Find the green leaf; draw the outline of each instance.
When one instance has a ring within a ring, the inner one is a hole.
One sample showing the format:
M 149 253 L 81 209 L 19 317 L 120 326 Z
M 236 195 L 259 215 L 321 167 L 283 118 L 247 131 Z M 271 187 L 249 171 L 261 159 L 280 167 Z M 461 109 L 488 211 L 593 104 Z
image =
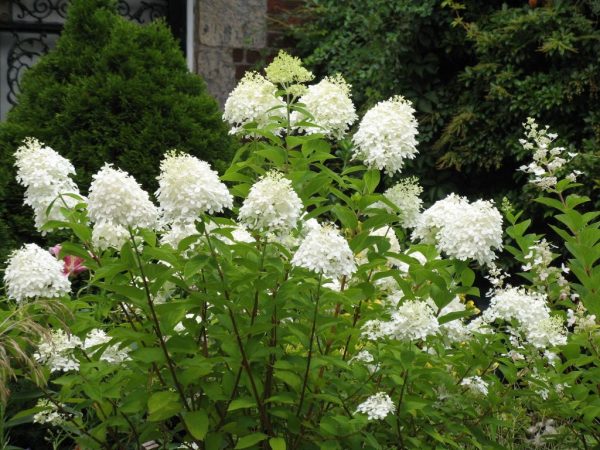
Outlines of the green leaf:
M 562 211 L 566 210 L 562 203 L 558 200 L 551 198 L 545 197 L 541 197 L 535 199 L 536 202 L 552 207 L 562 212 Z
M 252 446 L 268 438 L 268 436 L 262 433 L 253 433 L 253 434 L 245 436 L 239 439 L 234 449 L 244 449 Z
M 192 436 L 196 439 L 203 441 L 208 431 L 209 421 L 207 412 L 203 409 L 201 409 L 197 411 L 189 412 L 185 413 L 183 417 L 188 430 Z
M 286 157 L 286 153 L 284 149 L 278 147 L 272 146 L 265 146 L 268 147 L 256 151 L 255 153 L 266 158 L 271 161 L 277 165 L 284 165 Z
M 179 401 L 179 397 L 177 393 L 168 391 L 161 391 L 153 394 L 148 400 L 149 421 L 154 422 L 165 420 L 177 414 L 181 411 L 181 404 Z
M 275 438 L 271 438 L 269 441 L 269 445 L 270 445 L 272 450 L 286 450 L 286 443 L 284 439 L 279 437 Z
M 348 208 L 340 205 L 335 205 L 332 209 L 333 214 L 336 216 L 345 228 L 354 229 L 358 226 L 358 220 L 355 213 Z
M 240 409 L 248 408 L 252 408 L 256 407 L 256 403 L 254 399 L 250 398 L 245 398 L 247 399 L 239 399 L 233 400 L 230 404 L 228 408 L 228 411 L 234 411 Z
M 369 194 L 373 193 L 379 184 L 381 176 L 380 171 L 375 169 L 373 170 L 369 170 L 364 174 L 363 178 L 365 185 L 365 194 Z

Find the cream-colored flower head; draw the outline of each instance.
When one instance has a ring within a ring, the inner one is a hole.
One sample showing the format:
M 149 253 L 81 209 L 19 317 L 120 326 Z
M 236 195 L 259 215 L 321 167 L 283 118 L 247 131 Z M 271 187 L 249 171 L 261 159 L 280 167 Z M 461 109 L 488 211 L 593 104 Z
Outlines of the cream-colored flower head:
M 304 83 L 314 80 L 314 74 L 302 66 L 302 61 L 298 58 L 290 55 L 281 49 L 279 53 L 274 59 L 270 65 L 265 69 L 266 77 L 272 83 L 285 86 L 290 86 Z

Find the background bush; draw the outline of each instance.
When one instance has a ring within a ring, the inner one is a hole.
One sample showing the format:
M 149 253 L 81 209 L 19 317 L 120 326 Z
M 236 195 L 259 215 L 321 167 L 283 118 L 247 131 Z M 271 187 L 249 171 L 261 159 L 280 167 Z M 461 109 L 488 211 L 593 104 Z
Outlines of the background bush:
M 77 181 L 85 193 L 93 175 L 107 160 L 132 174 L 149 190 L 155 190 L 160 159 L 166 150 L 176 148 L 199 157 L 222 169 L 228 165 L 232 147 L 232 143 L 221 120 L 217 104 L 209 95 L 201 78 L 188 72 L 184 56 L 165 23 L 156 22 L 142 27 L 117 16 L 114 0 L 73 0 L 69 8 L 67 23 L 55 49 L 45 56 L 23 77 L 18 104 L 0 126 L 0 248 L 1 254 L 25 241 L 40 240 L 34 232 L 30 209 L 22 206 L 23 191 L 14 180 L 13 153 L 25 136 L 35 136 L 72 161 L 77 168 Z
M 564 140 L 587 155 L 578 162 L 587 175 L 586 185 L 597 188 L 600 169 L 600 113 L 597 106 L 599 101 L 600 0 L 562 1 L 524 1 L 425 0 L 418 2 L 375 0 L 309 0 L 305 3 L 303 23 L 293 29 L 301 54 L 318 76 L 341 71 L 353 86 L 354 99 L 362 110 L 391 95 L 401 94 L 413 101 L 419 114 L 420 148 L 421 156 L 412 165 L 428 188 L 430 199 L 436 199 L 452 190 L 476 197 L 497 197 L 510 193 L 513 199 L 519 199 L 524 181 L 524 175 L 515 171 L 524 157 L 518 141 L 522 120 L 529 115 L 550 126 Z

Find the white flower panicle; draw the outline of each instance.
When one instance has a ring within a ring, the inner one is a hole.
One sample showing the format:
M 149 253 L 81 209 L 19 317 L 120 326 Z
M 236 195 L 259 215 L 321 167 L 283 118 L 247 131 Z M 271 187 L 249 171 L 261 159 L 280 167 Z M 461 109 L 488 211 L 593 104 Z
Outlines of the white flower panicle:
M 383 338 L 389 338 L 404 341 L 413 341 L 426 339 L 428 336 L 438 334 L 440 326 L 435 314 L 428 301 L 410 300 L 404 302 L 391 312 L 391 320 L 387 321 L 371 320 L 365 323 L 362 328 L 362 335 L 371 340 L 377 340 Z
M 55 372 L 59 371 L 66 372 L 79 369 L 79 362 L 74 354 L 75 349 L 81 348 L 82 342 L 78 337 L 66 333 L 60 329 L 53 329 L 48 340 L 42 341 L 39 345 L 36 353 L 34 353 L 34 358 L 39 362 L 48 366 L 51 372 Z
M 383 195 L 392 203 L 397 207 L 400 220 L 403 227 L 408 228 L 413 228 L 417 225 L 423 203 L 420 197 L 424 189 L 419 185 L 416 177 L 409 177 L 402 180 L 392 187 L 386 190 Z M 386 209 L 390 213 L 394 212 L 389 206 L 382 203 L 378 203 L 374 206 Z
M 93 225 L 92 234 L 92 243 L 94 247 L 100 250 L 105 250 L 109 248 L 120 250 L 124 244 L 129 238 L 129 231 L 124 227 L 120 225 L 116 225 L 111 222 L 98 222 Z
M 544 348 L 550 346 L 562 345 L 566 343 L 566 330 L 561 319 L 550 315 L 550 309 L 547 304 L 547 298 L 544 294 L 526 291 L 522 288 L 510 287 L 503 290 L 498 291 L 490 301 L 490 307 L 483 312 L 482 317 L 484 321 L 490 324 L 497 320 L 503 320 L 509 322 L 514 320 L 518 322 L 518 329 L 523 335 L 526 341 L 537 348 Z
M 444 199 L 437 202 L 421 214 L 417 225 L 412 235 L 413 239 L 421 239 L 424 243 L 435 244 L 438 250 L 445 253 L 449 256 L 461 260 L 474 259 L 481 264 L 490 264 L 496 257 L 494 249 L 502 249 L 502 217 L 500 213 L 490 201 L 478 200 L 470 204 L 466 198 L 451 194 Z
M 302 66 L 302 62 L 299 58 L 291 56 L 286 52 L 281 50 L 270 64 L 265 69 L 266 76 L 269 81 L 273 83 L 289 87 L 294 85 L 308 82 L 314 79 L 314 75 L 312 73 Z
M 92 350 L 90 353 L 94 355 L 101 350 L 99 347 L 109 343 L 111 341 L 111 337 L 106 334 L 102 329 L 94 329 L 89 332 L 84 341 L 82 347 L 85 350 Z M 118 345 L 108 345 L 101 353 L 99 359 L 110 364 L 120 364 L 130 359 L 128 352 L 129 350 L 125 348 L 120 349 Z
M 396 96 L 386 101 L 380 102 L 367 112 L 360 123 L 359 128 L 352 139 L 356 147 L 353 159 L 360 159 L 370 168 L 376 168 L 380 170 L 384 170 L 389 174 L 400 172 L 406 159 L 412 159 L 418 154 L 416 137 L 418 133 L 416 120 L 414 116 L 415 111 L 412 106 L 411 102 L 400 96 Z
M 563 171 L 564 167 L 576 154 L 568 152 L 562 147 L 553 146 L 553 142 L 557 138 L 557 134 L 549 133 L 549 126 L 540 129 L 538 125 L 533 118 L 528 118 L 524 125 L 526 139 L 520 139 L 520 142 L 524 149 L 533 153 L 533 161 L 528 165 L 523 165 L 518 169 L 533 176 L 530 182 L 542 190 L 549 191 L 555 187 Z M 582 172 L 575 170 L 564 177 L 574 183 L 577 177 Z
M 15 153 L 17 172 L 16 178 L 19 183 L 26 188 L 24 203 L 32 207 L 34 211 L 35 226 L 40 232 L 43 225 L 50 220 L 65 220 L 59 208 L 72 207 L 80 201 L 66 194 L 72 194 L 80 196 L 79 189 L 70 177 L 75 174 L 75 169 L 71 163 L 51 148 L 34 138 L 26 138 L 23 143 Z M 52 208 L 48 211 L 51 204 Z
M 263 128 L 271 122 L 271 117 L 282 118 L 286 115 L 285 104 L 282 99 L 276 96 L 277 88 L 275 85 L 256 72 L 247 72 L 237 86 L 230 94 L 224 106 L 223 120 L 229 123 L 232 127 L 230 133 L 234 134 L 243 130 L 243 126 L 255 122 L 258 129 Z
M 474 393 L 484 395 L 482 396 L 487 396 L 488 392 L 488 383 L 478 376 L 470 376 L 472 377 L 467 377 L 462 380 L 460 384 L 461 386 L 465 386 L 470 391 Z
M 53 403 L 47 399 L 39 399 L 36 405 L 36 408 L 43 408 L 33 415 L 33 422 L 41 424 L 48 424 L 54 426 L 60 426 L 69 419 L 60 411 L 60 410 L 57 404 Z M 64 405 L 60 404 L 63 408 L 64 408 Z
M 93 180 L 90 186 L 88 205 L 88 209 L 90 220 L 95 223 L 108 223 L 126 228 L 155 228 L 158 218 L 158 210 L 150 200 L 148 193 L 144 191 L 134 178 L 125 172 L 114 168 L 110 164 L 106 164 L 100 171 L 93 176 Z
M 290 180 L 285 178 L 282 173 L 275 171 L 270 171 L 251 187 L 250 192 L 240 208 L 238 218 L 241 223 L 253 230 L 266 231 L 281 234 L 289 233 L 295 227 L 301 215 L 303 207 L 302 201 L 293 189 Z
M 293 125 L 305 120 L 318 126 L 298 126 L 300 130 L 309 134 L 320 133 L 333 138 L 342 139 L 351 125 L 356 121 L 357 117 L 354 105 L 350 97 L 350 86 L 340 74 L 333 77 L 327 77 L 315 85 L 309 86 L 306 93 L 299 99 L 299 103 L 303 104 L 305 108 L 313 117 L 309 118 L 297 111 L 293 111 L 291 119 Z
M 9 257 L 3 277 L 8 297 L 19 302 L 29 299 L 40 298 L 55 298 L 69 295 L 71 288 L 71 284 L 68 277 L 64 272 L 64 263 L 56 258 L 48 251 L 41 248 L 35 244 L 25 244 L 22 248 L 13 252 Z
M 583 304 L 584 303 L 579 302 L 575 310 L 571 309 L 567 309 L 567 326 L 574 327 L 574 333 L 586 332 L 592 330 L 597 327 L 596 320 L 596 316 L 588 314 L 587 310 Z
M 172 248 L 177 249 L 181 241 L 191 236 L 200 234 L 197 229 L 195 223 L 183 222 L 177 222 L 170 225 L 168 229 L 162 234 L 160 241 L 162 244 L 166 244 L 171 246 Z
M 390 414 L 395 412 L 396 408 L 393 402 L 387 393 L 383 392 L 380 392 L 371 396 L 364 402 L 359 405 L 358 406 L 355 413 L 361 413 L 367 415 L 368 420 L 382 420 Z
M 203 213 L 210 214 L 233 208 L 233 198 L 225 185 L 220 180 L 217 172 L 211 169 L 208 163 L 188 154 L 172 151 L 167 153 L 161 163 L 161 172 L 158 177 L 159 187 L 155 194 L 161 207 L 164 220 L 171 222 L 194 222 Z
M 291 264 L 296 267 L 302 267 L 317 273 L 333 279 L 339 278 L 343 276 L 351 276 L 356 270 L 356 265 L 354 255 L 348 243 L 335 226 L 330 224 L 326 224 L 319 228 L 315 228 L 306 235 L 292 259 Z
M 516 287 L 509 287 L 498 292 L 491 298 L 490 305 L 483 313 L 482 316 L 486 322 L 491 323 L 498 319 L 509 321 L 515 320 L 522 324 L 526 324 L 538 321 L 549 317 L 550 311 L 544 294 L 527 292 L 525 289 Z
M 566 330 L 564 326 L 563 321 L 559 316 L 550 316 L 529 324 L 523 327 L 523 328 L 527 341 L 535 347 L 540 349 L 557 346 L 564 345 L 567 343 L 567 339 Z
M 396 339 L 406 341 L 412 341 L 424 339 L 439 332 L 439 323 L 432 308 L 424 301 L 405 301 L 392 314 L 390 332 L 389 336 Z
M 531 272 L 534 284 L 538 286 L 538 290 L 543 290 L 547 284 L 556 283 L 560 286 L 565 295 L 568 295 L 570 289 L 567 281 L 562 273 L 568 273 L 569 269 L 563 265 L 561 268 L 550 266 L 555 258 L 551 249 L 552 245 L 545 240 L 547 239 L 542 239 L 537 241 L 530 247 L 528 253 L 524 257 L 525 263 L 522 267 L 522 271 Z

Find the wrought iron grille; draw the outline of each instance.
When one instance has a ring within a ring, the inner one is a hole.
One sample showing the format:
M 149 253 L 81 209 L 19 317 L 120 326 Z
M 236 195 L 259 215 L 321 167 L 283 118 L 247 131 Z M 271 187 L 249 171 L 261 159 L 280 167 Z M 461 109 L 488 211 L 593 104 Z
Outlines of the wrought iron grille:
M 0 120 L 4 120 L 9 109 L 16 104 L 20 80 L 24 72 L 29 68 L 43 55 L 53 48 L 62 30 L 66 16 L 69 0 L 0 0 Z M 165 18 L 185 51 L 185 20 L 186 9 L 184 0 L 118 0 L 117 11 L 124 17 L 141 24 L 148 23 L 159 18 Z

